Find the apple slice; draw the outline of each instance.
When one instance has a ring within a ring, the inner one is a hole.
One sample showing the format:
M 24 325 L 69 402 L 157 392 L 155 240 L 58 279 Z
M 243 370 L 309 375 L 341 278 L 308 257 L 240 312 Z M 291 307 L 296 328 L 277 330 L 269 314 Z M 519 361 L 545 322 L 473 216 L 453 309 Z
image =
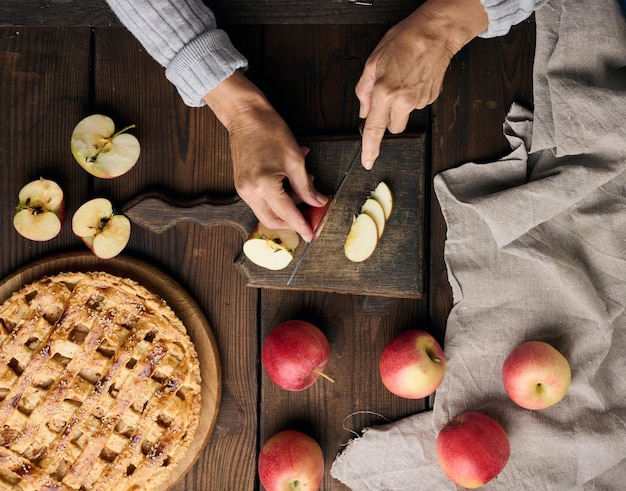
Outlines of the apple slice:
M 293 253 L 267 239 L 256 238 L 247 240 L 244 244 L 243 249 L 245 255 L 255 264 L 264 268 L 275 271 L 283 269 L 289 265 L 293 258 Z
M 83 119 L 76 125 L 71 136 L 70 146 L 73 155 L 79 164 L 88 172 L 96 177 L 108 179 L 120 176 L 129 171 L 136 163 L 140 154 L 140 145 L 136 137 L 125 132 L 135 126 L 129 126 L 115 133 L 115 125 L 112 119 L 100 114 L 94 114 Z
M 283 269 L 290 263 L 293 258 L 293 252 L 300 242 L 300 238 L 294 230 L 288 229 L 270 229 L 259 223 L 244 243 L 243 248 L 243 252 L 253 263 L 270 270 L 279 270 Z
M 380 202 L 373 198 L 367 198 L 361 209 L 361 213 L 364 213 L 370 216 L 374 221 L 376 225 L 379 239 L 382 235 L 386 225 L 386 218 L 384 210 Z
M 64 193 L 60 186 L 54 181 L 41 178 L 25 185 L 18 194 L 18 204 L 13 219 L 13 225 L 18 233 L 29 240 L 38 241 L 47 241 L 57 236 L 61 230 L 65 217 Z
M 350 261 L 357 262 L 362 262 L 369 258 L 375 250 L 378 242 L 378 233 L 376 224 L 371 216 L 365 213 L 361 213 L 354 218 L 351 228 L 344 244 L 344 251 L 346 256 Z
M 126 216 L 114 213 L 111 202 L 104 198 L 95 198 L 83 204 L 75 213 L 72 220 L 72 230 L 98 258 L 109 259 L 118 255 L 126 246 L 129 240 L 131 229 L 130 222 Z
M 393 195 L 390 189 L 386 183 L 381 181 L 370 195 L 379 202 L 383 209 L 385 214 L 385 219 L 388 220 L 390 216 L 393 209 L 394 200 L 393 199 Z

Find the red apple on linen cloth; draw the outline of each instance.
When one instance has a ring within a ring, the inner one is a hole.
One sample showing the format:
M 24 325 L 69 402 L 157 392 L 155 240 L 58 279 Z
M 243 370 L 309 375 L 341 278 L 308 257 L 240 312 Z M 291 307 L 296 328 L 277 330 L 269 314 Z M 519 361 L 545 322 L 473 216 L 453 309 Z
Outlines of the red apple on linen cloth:
M 321 376 L 331 381 L 334 380 L 323 372 L 329 359 L 330 353 L 330 347 L 327 339 L 320 329 L 308 322 L 299 320 L 291 320 L 282 323 L 275 327 L 267 336 L 262 347 L 261 357 L 263 366 L 270 379 L 278 386 L 289 391 L 299 391 L 308 388 Z
M 395 337 L 385 346 L 379 360 L 379 370 L 382 381 L 389 391 L 401 397 L 413 399 L 423 398 L 434 392 L 440 385 L 445 375 L 446 363 L 445 355 L 441 347 L 434 337 L 423 330 L 413 329 L 402 332 Z
M 258 461 L 258 472 L 261 483 L 267 491 L 315 491 L 320 488 L 324 473 L 324 458 L 322 450 L 318 443 L 311 437 L 301 432 L 293 430 L 284 430 L 270 437 L 261 448 Z
M 469 411 L 459 415 L 447 423 L 439 432 L 436 443 L 437 453 L 440 465 L 445 474 L 457 485 L 469 489 L 474 489 L 484 485 L 497 476 L 505 468 L 510 456 L 510 445 L 508 437 L 500 424 L 488 416 L 479 412 Z
M 556 349 L 548 343 L 541 341 L 527 341 L 517 346 L 505 359 L 502 369 L 502 376 L 505 389 L 512 401 L 525 409 L 536 410 L 544 409 L 553 405 L 562 400 L 569 388 L 571 381 L 571 370 L 567 359 Z

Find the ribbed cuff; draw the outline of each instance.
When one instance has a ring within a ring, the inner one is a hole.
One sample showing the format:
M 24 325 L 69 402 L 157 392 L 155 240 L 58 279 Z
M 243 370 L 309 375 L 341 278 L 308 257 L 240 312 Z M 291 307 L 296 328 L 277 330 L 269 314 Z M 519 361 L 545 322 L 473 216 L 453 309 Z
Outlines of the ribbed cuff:
M 533 12 L 548 2 L 548 0 L 481 0 L 489 18 L 489 28 L 478 36 L 482 38 L 491 38 L 506 35 L 512 26 L 518 24 L 529 17 Z
M 189 106 L 196 107 L 205 106 L 203 97 L 220 83 L 231 75 L 237 70 L 248 68 L 247 60 L 234 47 L 225 31 L 217 29 L 202 34 L 194 39 L 176 54 L 167 67 L 165 73 L 168 80 L 174 84 L 183 100 Z

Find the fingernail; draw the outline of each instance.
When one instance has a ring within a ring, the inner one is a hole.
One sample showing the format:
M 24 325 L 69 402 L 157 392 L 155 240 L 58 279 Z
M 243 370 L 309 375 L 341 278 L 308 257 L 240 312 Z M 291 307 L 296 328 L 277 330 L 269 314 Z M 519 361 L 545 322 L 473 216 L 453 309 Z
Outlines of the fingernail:
M 322 205 L 325 205 L 328 201 L 328 197 L 318 192 L 316 194 L 316 198 L 318 202 Z
M 371 161 L 367 161 L 363 163 L 363 167 L 367 170 L 371 170 L 373 166 L 373 162 Z

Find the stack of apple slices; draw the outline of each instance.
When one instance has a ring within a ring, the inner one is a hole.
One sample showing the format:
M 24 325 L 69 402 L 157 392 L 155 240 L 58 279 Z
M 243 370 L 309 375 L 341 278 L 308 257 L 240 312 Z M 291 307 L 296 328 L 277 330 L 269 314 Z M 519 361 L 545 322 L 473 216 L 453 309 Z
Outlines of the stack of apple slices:
M 362 262 L 368 259 L 373 254 L 384 231 L 393 208 L 393 195 L 388 185 L 384 182 L 380 182 L 363 204 L 359 214 L 354 217 L 351 227 L 344 244 L 344 251 L 346 256 L 350 261 L 357 262 Z

